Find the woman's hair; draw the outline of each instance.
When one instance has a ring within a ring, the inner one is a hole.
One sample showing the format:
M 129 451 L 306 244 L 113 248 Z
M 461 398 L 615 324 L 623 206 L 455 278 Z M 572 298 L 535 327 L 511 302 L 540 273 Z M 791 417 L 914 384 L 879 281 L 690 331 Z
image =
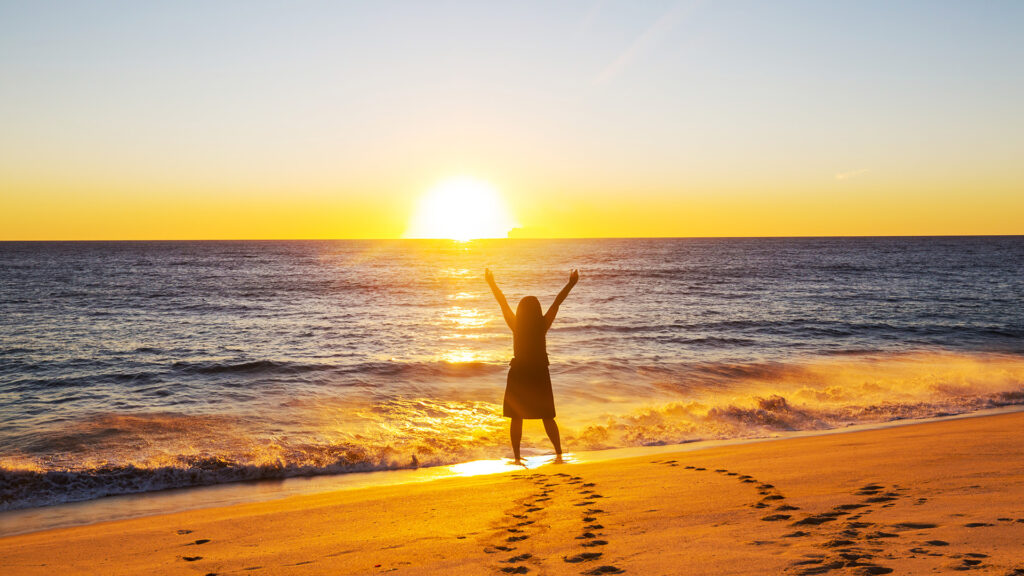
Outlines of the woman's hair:
M 516 313 L 515 330 L 517 332 L 525 334 L 537 331 L 542 331 L 544 323 L 544 319 L 539 300 L 533 296 L 526 296 L 521 299 L 517 307 Z

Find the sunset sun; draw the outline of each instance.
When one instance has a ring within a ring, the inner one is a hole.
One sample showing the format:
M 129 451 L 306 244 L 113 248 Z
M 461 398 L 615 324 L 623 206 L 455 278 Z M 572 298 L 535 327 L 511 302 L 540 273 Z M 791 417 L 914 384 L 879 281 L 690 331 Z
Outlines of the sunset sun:
M 421 198 L 406 234 L 406 238 L 427 238 L 465 240 L 484 238 L 504 238 L 516 225 L 509 213 L 499 192 L 488 182 L 466 177 L 460 177 L 443 181 L 432 188 Z

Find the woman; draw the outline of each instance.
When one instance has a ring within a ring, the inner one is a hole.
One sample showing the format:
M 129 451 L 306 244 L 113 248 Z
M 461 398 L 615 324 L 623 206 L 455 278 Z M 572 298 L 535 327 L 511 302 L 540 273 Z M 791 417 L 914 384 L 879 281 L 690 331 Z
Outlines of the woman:
M 492 273 L 488 268 L 485 272 L 485 278 L 501 308 L 505 321 L 513 333 L 514 357 L 510 364 L 503 404 L 503 416 L 510 418 L 510 435 L 516 465 L 522 465 L 520 454 L 523 419 L 542 419 L 548 436 L 554 447 L 556 454 L 555 462 L 562 462 L 562 453 L 558 428 L 554 420 L 555 411 L 547 358 L 545 335 L 554 320 L 560 305 L 578 281 L 579 275 L 577 270 L 572 271 L 569 281 L 553 302 L 546 314 L 542 314 L 539 300 L 533 296 L 527 296 L 521 299 L 514 315 L 501 291 L 496 284 Z

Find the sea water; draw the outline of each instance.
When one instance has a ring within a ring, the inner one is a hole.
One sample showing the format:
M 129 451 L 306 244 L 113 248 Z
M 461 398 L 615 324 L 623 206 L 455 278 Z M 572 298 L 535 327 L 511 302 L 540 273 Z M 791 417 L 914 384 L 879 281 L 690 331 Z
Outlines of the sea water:
M 532 240 L 440 241 L 0 242 L 0 511 L 122 494 L 249 480 L 429 466 L 508 456 L 507 423 L 500 414 L 512 336 L 482 276 L 489 266 L 513 307 L 524 295 L 536 295 L 546 308 L 576 267 L 581 277 L 547 336 L 555 399 L 565 450 L 593 450 L 717 439 L 751 438 L 960 413 L 1024 403 L 1024 237 L 898 238 Z M 527 424 L 523 452 L 536 455 L 552 450 L 539 425 Z

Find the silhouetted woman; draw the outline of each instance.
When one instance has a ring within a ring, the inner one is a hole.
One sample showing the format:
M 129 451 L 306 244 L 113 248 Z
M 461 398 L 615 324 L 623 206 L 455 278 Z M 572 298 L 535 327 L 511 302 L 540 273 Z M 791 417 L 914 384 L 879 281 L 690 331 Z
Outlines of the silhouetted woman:
M 542 419 L 548 436 L 556 451 L 556 462 L 561 461 L 561 447 L 558 427 L 554 420 L 555 410 L 546 350 L 546 333 L 552 324 L 560 306 L 579 279 L 578 270 L 572 270 L 569 281 L 553 302 L 546 314 L 542 314 L 539 300 L 533 296 L 527 296 L 521 299 L 514 314 L 494 280 L 493 274 L 487 268 L 485 277 L 502 310 L 505 321 L 513 332 L 514 357 L 510 364 L 503 404 L 503 416 L 510 418 L 510 436 L 516 464 L 521 464 L 520 451 L 523 419 Z

